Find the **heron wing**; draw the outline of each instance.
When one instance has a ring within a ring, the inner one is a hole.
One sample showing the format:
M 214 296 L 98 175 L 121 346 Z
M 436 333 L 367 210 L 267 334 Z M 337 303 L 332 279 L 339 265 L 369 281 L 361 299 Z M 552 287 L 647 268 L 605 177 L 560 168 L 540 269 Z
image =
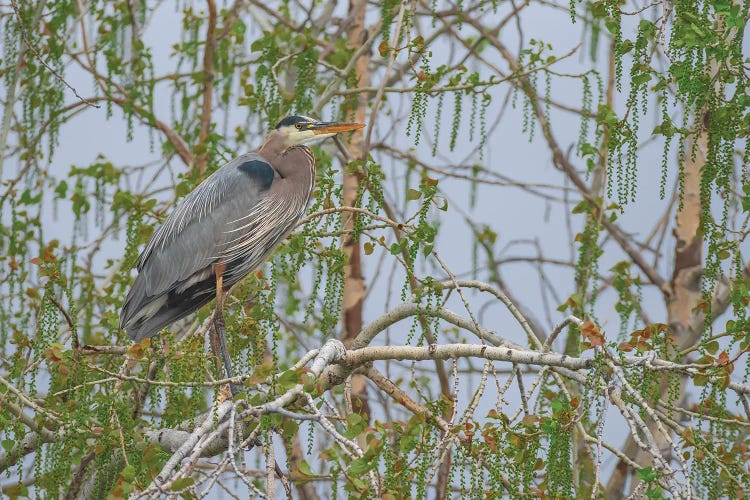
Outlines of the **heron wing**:
M 210 176 L 188 195 L 155 233 L 139 258 L 138 269 L 139 273 L 126 299 L 121 316 L 121 325 L 127 329 L 130 322 L 140 316 L 156 313 L 164 305 L 157 300 L 169 292 L 185 290 L 213 275 L 212 263 L 226 260 L 226 250 L 238 244 L 237 226 L 247 226 L 268 203 L 262 203 L 264 195 L 278 175 L 268 162 L 257 154 L 251 153 L 240 156 L 226 164 Z

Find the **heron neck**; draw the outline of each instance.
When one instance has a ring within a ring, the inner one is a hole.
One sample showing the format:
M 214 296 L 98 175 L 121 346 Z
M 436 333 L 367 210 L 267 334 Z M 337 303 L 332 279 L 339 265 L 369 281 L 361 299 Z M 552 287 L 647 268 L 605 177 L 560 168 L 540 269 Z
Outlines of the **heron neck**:
M 259 149 L 259 154 L 268 160 L 271 160 L 281 156 L 284 152 L 286 148 L 284 142 L 284 138 L 281 134 L 274 130 L 267 137 Z
M 266 140 L 261 146 L 258 153 L 271 164 L 281 177 L 286 178 L 303 179 L 308 182 L 311 177 L 314 179 L 314 157 L 311 150 L 308 147 L 301 145 L 289 147 L 284 144 L 284 138 L 279 134 L 274 131 L 270 134 Z
M 281 176 L 287 179 L 291 179 L 306 184 L 314 183 L 315 175 L 315 160 L 312 151 L 309 147 L 302 145 L 298 145 L 287 149 L 279 159 L 277 170 Z

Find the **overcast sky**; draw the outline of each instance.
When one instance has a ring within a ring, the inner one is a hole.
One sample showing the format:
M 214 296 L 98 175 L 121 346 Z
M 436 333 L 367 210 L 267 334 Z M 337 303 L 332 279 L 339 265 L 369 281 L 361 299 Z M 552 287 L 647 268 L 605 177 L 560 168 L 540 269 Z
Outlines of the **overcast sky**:
M 469 277 L 472 266 L 471 231 L 461 214 L 467 212 L 478 224 L 487 224 L 500 235 L 497 246 L 505 256 L 535 256 L 537 243 L 547 258 L 571 260 L 570 233 L 581 229 L 582 216 L 573 216 L 571 227 L 566 226 L 566 210 L 560 203 L 549 203 L 518 188 L 480 185 L 472 209 L 468 182 L 445 178 L 439 185 L 450 201 L 449 212 L 432 214 L 440 219 L 440 231 L 435 248 L 454 274 Z M 533 143 L 522 133 L 522 98 L 516 110 L 508 106 L 488 139 L 483 160 L 466 154 L 472 149 L 467 138 L 469 101 L 464 102 L 464 119 L 455 152 L 448 151 L 453 95 L 445 96 L 438 159 L 432 159 L 432 139 L 437 99 L 431 99 L 422 140 L 414 152 L 422 159 L 440 166 L 452 163 L 466 165 L 477 163 L 520 182 L 565 185 L 537 128 Z M 58 179 L 64 178 L 72 165 L 87 166 L 102 155 L 117 165 L 139 165 L 159 158 L 159 150 L 149 151 L 149 137 L 142 127 L 136 127 L 133 141 L 127 142 L 124 119 L 118 109 L 108 121 L 104 109 L 86 111 L 61 129 L 60 144 L 49 170 Z M 658 198 L 661 143 L 656 141 L 641 150 L 637 202 L 629 206 L 619 220 L 626 231 L 642 237 L 650 231 L 656 214 L 661 214 L 666 203 Z M 568 12 L 533 6 L 523 12 L 525 40 L 542 39 L 551 44 L 556 55 L 566 53 L 583 42 L 583 24 L 571 26 Z M 538 272 L 528 264 L 520 263 L 504 267 L 503 278 L 534 318 L 549 328 L 564 317 L 556 310 L 555 297 L 547 296 L 551 312 L 546 312 Z M 182 23 L 170 3 L 164 1 L 143 35 L 145 45 L 152 47 L 157 76 L 175 69 L 170 47 L 180 39 Z M 414 142 L 405 133 L 411 95 L 391 97 L 398 121 L 394 128 L 391 116 L 381 113 L 379 121 L 367 125 L 374 128 L 373 142 L 385 141 L 396 147 L 408 148 Z M 525 343 L 522 332 L 504 308 L 496 303 L 484 308 L 488 297 L 468 292 L 482 325 L 516 342 Z M 45 238 L 71 242 L 72 213 L 61 203 L 56 218 L 50 206 L 44 224 Z M 580 117 L 553 109 L 551 113 L 553 130 L 560 144 L 566 149 L 577 141 Z M 543 275 L 564 301 L 575 288 L 572 270 L 557 266 L 545 266 Z M 385 312 L 389 284 L 382 275 L 365 303 L 365 323 Z M 578 79 L 556 79 L 552 86 L 553 99 L 580 107 L 581 87 Z M 403 198 L 404 164 L 385 161 L 386 189 L 393 200 Z M 604 294 L 596 311 L 610 338 L 619 331 L 618 317 L 612 309 L 613 294 Z M 586 48 L 554 68 L 558 71 L 574 73 L 590 68 Z M 644 289 L 646 308 L 654 321 L 665 321 L 662 299 L 654 290 Z M 487 112 L 488 124 L 493 124 L 503 108 L 508 86 L 492 88 L 493 101 Z M 72 68 L 65 77 L 85 97 L 92 92 L 91 78 Z M 166 87 L 159 87 L 155 107 L 158 117 L 167 122 L 170 118 L 170 98 Z M 624 437 L 619 419 L 609 419 L 604 435 L 617 446 Z M 122 241 L 108 240 L 98 262 L 122 256 Z M 601 260 L 600 271 L 605 272 L 624 256 L 611 245 Z M 377 267 L 379 251 L 364 258 L 365 281 L 370 286 Z M 450 46 L 432 46 L 434 67 L 451 58 Z M 402 344 L 409 329 L 408 321 L 390 330 L 390 342 Z M 516 30 L 508 28 L 502 33 L 502 40 L 515 49 L 518 42 Z M 250 143 L 236 154 L 253 150 L 262 142 L 257 130 L 252 130 Z M 501 68 L 506 67 L 497 53 L 490 49 L 483 55 Z M 398 302 L 401 280 L 397 271 L 390 306 Z M 230 115 L 229 130 L 243 119 L 244 110 Z M 466 316 L 463 306 L 454 297 L 447 307 Z M 652 116 L 643 119 L 642 131 L 650 132 L 653 126 Z M 672 239 L 666 246 L 666 262 L 670 262 Z M 444 277 L 422 266 L 421 273 Z M 250 41 L 258 31 L 255 26 L 247 33 Z M 571 206 L 581 199 L 571 191 Z M 616 97 L 622 112 L 624 95 Z M 183 166 L 175 160 L 172 165 L 177 172 Z M 465 378 L 466 388 L 477 382 Z M 547 191 L 561 198 L 563 191 Z M 623 81 L 623 92 L 628 93 L 627 81 Z M 600 43 L 600 51 L 603 56 L 606 43 Z M 487 274 L 480 270 L 478 277 L 483 280 Z M 491 397 L 482 403 L 492 407 Z M 75 97 L 68 94 L 66 99 L 71 103 Z M 377 74 L 372 84 L 381 83 Z M 668 187 L 675 180 L 670 173 Z M 488 76 L 486 68 L 476 68 Z M 503 4 L 499 14 L 507 12 Z

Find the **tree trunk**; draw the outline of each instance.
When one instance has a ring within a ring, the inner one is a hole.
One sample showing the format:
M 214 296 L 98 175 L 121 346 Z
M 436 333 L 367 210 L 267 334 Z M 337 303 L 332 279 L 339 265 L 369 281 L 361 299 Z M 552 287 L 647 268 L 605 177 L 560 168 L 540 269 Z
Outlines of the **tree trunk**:
M 708 149 L 707 121 L 709 117 L 704 114 L 701 121 L 702 126 L 695 139 L 695 156 L 692 155 L 693 148 L 692 144 L 686 145 L 684 164 L 684 177 L 682 199 L 682 206 L 677 211 L 673 233 L 676 240 L 673 271 L 667 303 L 667 319 L 678 350 L 688 347 L 696 342 L 702 333 L 702 328 L 695 328 L 696 323 L 702 325 L 702 321 L 696 321 L 696 314 L 702 315 L 702 311 L 696 311 L 695 307 L 702 300 L 701 281 L 703 268 L 702 259 L 702 251 L 703 239 L 699 230 L 700 226 L 701 202 L 700 192 L 701 170 L 706 160 Z M 635 473 L 620 459 L 607 485 L 608 496 L 612 498 L 624 497 L 628 476 Z M 646 466 L 650 464 L 650 460 L 638 447 L 630 435 L 622 449 L 625 456 L 634 457 L 639 464 Z M 661 433 L 652 432 L 661 450 L 668 446 Z M 667 394 L 669 389 L 666 379 L 659 386 L 659 394 Z M 683 396 L 686 379 L 681 378 L 678 399 Z M 632 486 L 638 484 L 634 476 Z
M 344 212 L 342 228 L 344 232 L 342 239 L 342 246 L 347 258 L 344 271 L 343 314 L 342 338 L 347 348 L 362 328 L 362 312 L 365 287 L 361 265 L 361 249 L 359 240 L 353 237 L 350 231 L 354 228 L 355 214 Z M 367 2 L 363 0 L 351 0 L 349 7 L 349 17 L 348 38 L 356 50 L 365 42 L 367 35 L 365 27 L 365 14 Z M 352 378 L 352 402 L 356 411 L 369 420 L 369 408 L 364 377 L 356 376 Z M 345 171 L 343 181 L 343 206 L 355 206 L 361 180 L 361 173 Z M 355 70 L 359 87 L 367 87 L 371 84 L 369 71 L 370 55 L 365 51 L 356 63 Z M 348 142 L 352 157 L 356 159 L 364 159 L 368 153 L 364 150 L 364 136 L 362 130 L 356 130 Z M 364 122 L 369 100 L 369 93 L 360 93 L 354 119 L 358 122 Z

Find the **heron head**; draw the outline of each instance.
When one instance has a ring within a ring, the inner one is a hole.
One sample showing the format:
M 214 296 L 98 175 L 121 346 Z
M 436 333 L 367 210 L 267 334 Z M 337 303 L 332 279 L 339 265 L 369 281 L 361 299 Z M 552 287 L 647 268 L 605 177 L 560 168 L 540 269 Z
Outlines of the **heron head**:
M 275 128 L 275 132 L 281 136 L 285 148 L 303 144 L 330 137 L 342 132 L 357 130 L 366 126 L 362 123 L 344 122 L 322 122 L 309 117 L 293 115 L 282 119 Z

